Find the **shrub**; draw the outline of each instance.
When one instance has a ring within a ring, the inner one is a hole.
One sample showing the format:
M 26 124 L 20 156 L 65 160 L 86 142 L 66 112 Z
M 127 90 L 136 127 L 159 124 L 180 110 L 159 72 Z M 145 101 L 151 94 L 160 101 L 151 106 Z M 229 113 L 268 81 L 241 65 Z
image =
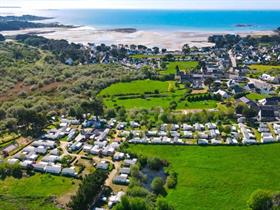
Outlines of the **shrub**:
M 159 177 L 155 177 L 152 182 L 151 185 L 151 189 L 152 189 L 154 193 L 158 194 L 162 194 L 160 193 L 164 192 L 164 181 Z
M 166 184 L 169 189 L 174 188 L 175 188 L 175 187 L 177 183 L 177 174 L 175 172 L 171 172 L 173 173 L 169 173 L 171 174 L 167 177 Z
M 253 210 L 267 210 L 271 209 L 273 204 L 272 203 L 272 196 L 270 192 L 265 190 L 257 190 L 251 194 L 250 198 L 247 203 L 248 203 L 249 208 Z
M 162 168 L 161 160 L 158 158 L 148 158 L 147 163 L 149 168 L 153 170 L 160 170 L 161 166 Z

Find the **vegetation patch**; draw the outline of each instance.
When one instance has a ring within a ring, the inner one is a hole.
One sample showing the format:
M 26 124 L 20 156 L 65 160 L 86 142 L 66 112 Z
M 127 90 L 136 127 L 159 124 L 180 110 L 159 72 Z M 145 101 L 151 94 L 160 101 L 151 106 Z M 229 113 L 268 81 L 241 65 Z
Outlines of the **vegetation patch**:
M 253 65 L 250 65 L 249 67 L 251 71 L 251 72 L 250 76 L 255 77 L 260 76 L 265 73 L 271 75 L 271 76 L 275 76 L 279 75 L 280 71 L 280 65 L 266 65 L 257 64 Z
M 175 74 L 176 72 L 176 67 L 178 66 L 181 71 L 183 71 L 187 72 L 192 70 L 196 68 L 197 68 L 198 64 L 198 62 L 194 61 L 176 61 L 174 62 L 169 62 L 167 65 L 166 70 L 160 71 L 160 74 L 164 75 L 169 74 Z
M 213 209 L 217 210 L 230 209 L 246 209 L 248 200 L 253 192 L 258 189 L 268 189 L 274 191 L 279 190 L 280 184 L 278 181 L 280 178 L 280 169 L 275 166 L 280 164 L 280 155 L 278 152 L 280 148 L 280 144 L 267 145 L 245 147 L 227 147 L 223 146 L 207 147 L 199 147 L 165 146 L 132 145 L 128 148 L 130 152 L 149 157 L 154 157 L 155 153 L 160 158 L 167 160 L 170 164 L 171 169 L 177 173 L 178 180 L 176 188 L 169 191 L 166 198 L 174 206 L 176 210 L 184 210 L 186 206 L 190 209 Z
M 183 85 L 179 85 L 172 81 L 165 81 L 165 82 L 153 80 L 137 80 L 132 82 L 122 83 L 118 83 L 114 84 L 107 88 L 101 91 L 99 95 L 103 97 L 105 105 L 109 108 L 113 108 L 118 106 L 122 106 L 127 109 L 138 108 L 142 108 L 149 109 L 155 107 L 169 108 L 176 109 L 204 109 L 215 108 L 217 104 L 217 100 L 209 96 L 209 94 L 205 94 L 191 95 L 186 98 L 188 89 L 186 89 Z M 188 98 L 195 99 L 189 101 Z
M 267 97 L 268 97 L 268 95 L 255 93 L 253 92 L 252 92 L 248 94 L 247 93 L 246 97 L 251 100 L 255 101 L 263 99 Z
M 55 197 L 60 196 L 66 193 L 71 192 L 75 190 L 77 186 L 77 181 L 73 181 L 73 179 L 58 176 L 54 176 L 47 174 L 36 174 L 32 176 L 18 179 L 12 177 L 8 177 L 0 182 L 1 188 L 0 187 L 1 204 L 1 208 L 5 209 L 14 210 L 18 210 L 22 207 L 32 210 L 38 209 L 47 210 L 55 210 L 59 209 L 55 206 L 54 201 Z

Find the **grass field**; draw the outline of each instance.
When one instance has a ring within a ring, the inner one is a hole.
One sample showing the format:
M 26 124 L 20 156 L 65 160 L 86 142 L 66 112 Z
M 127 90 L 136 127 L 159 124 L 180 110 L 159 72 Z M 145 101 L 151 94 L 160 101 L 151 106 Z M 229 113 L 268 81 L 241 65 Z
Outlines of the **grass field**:
M 247 94 L 246 97 L 249 99 L 254 101 L 263 99 L 269 96 L 267 95 L 265 95 L 252 92 L 252 93 Z
M 107 95 L 113 96 L 111 95 L 120 95 L 139 94 L 143 94 L 146 92 L 153 92 L 157 90 L 161 93 L 167 92 L 168 91 L 169 83 L 173 83 L 174 85 L 174 82 L 165 82 L 153 80 L 135 80 L 137 81 L 127 82 L 117 83 L 112 85 L 105 89 L 100 92 L 101 97 L 102 96 Z
M 123 106 L 128 109 L 137 108 L 144 108 L 148 109 L 153 107 L 157 107 L 168 108 L 171 101 L 175 101 L 177 104 L 177 109 L 207 109 L 216 107 L 217 101 L 213 100 L 200 101 L 194 102 L 188 102 L 187 100 L 179 101 L 185 95 L 186 90 L 183 86 L 175 87 L 175 81 L 166 81 L 166 82 L 151 80 L 137 80 L 131 82 L 114 84 L 107 88 L 101 91 L 99 95 L 104 97 L 104 102 L 106 106 L 111 108 L 115 106 Z M 154 94 L 157 89 L 158 94 Z M 119 97 L 121 96 L 129 97 L 127 98 Z M 170 89 L 174 89 L 171 93 Z
M 164 75 L 169 74 L 175 74 L 176 72 L 176 66 L 178 66 L 181 71 L 189 71 L 197 67 L 198 66 L 198 62 L 194 61 L 177 61 L 175 62 L 169 62 L 167 66 L 167 69 L 162 71 L 160 71 L 160 74 Z
M 257 64 L 255 65 L 251 65 L 249 66 L 250 70 L 251 70 L 255 71 L 253 72 L 255 76 L 259 76 L 264 73 L 271 74 L 269 75 L 275 76 L 279 75 L 280 71 L 280 65 L 276 66 L 268 65 L 263 65 Z
M 266 189 L 276 191 L 280 191 L 280 168 L 278 167 L 280 163 L 280 144 L 274 144 L 272 145 L 250 146 L 238 146 L 234 147 L 216 146 L 209 147 L 189 146 L 166 146 L 130 145 L 129 151 L 147 156 L 157 156 L 170 162 L 172 167 L 178 174 L 178 183 L 176 189 L 168 191 L 167 199 L 174 205 L 176 210 L 242 210 L 246 209 L 246 203 L 251 193 L 257 189 Z
M 0 210 L 19 210 L 23 209 L 34 210 L 58 210 L 50 199 L 50 196 L 60 196 L 72 191 L 74 191 L 78 185 L 76 180 L 74 186 L 72 183 L 72 179 L 58 176 L 54 176 L 46 174 L 35 174 L 34 176 L 26 178 L 18 179 L 13 178 L 9 177 L 4 180 L 0 181 L 0 197 L 1 195 L 0 204 Z
M 162 58 L 165 56 L 163 55 L 150 55 L 140 54 L 137 54 L 129 56 L 132 58 L 139 59 L 151 58 L 151 59 L 155 58 L 153 59 Z
M 266 65 L 254 64 L 256 65 L 250 65 L 250 66 L 249 68 L 253 70 L 266 71 L 273 69 L 279 69 L 280 71 L 280 66 Z
M 168 108 L 171 101 L 173 100 L 177 101 L 180 99 L 177 97 L 168 96 L 168 97 L 149 98 L 149 97 L 145 99 L 140 98 L 120 100 L 117 99 L 114 101 L 107 99 L 104 100 L 106 106 L 109 107 L 113 107 L 116 105 L 115 104 L 119 106 L 123 106 L 127 109 L 138 108 L 144 108 L 148 109 L 153 107 L 157 107 Z M 208 109 L 215 108 L 217 104 L 217 101 L 213 100 L 207 100 L 207 101 L 187 102 L 189 101 L 179 102 L 178 103 L 177 109 Z

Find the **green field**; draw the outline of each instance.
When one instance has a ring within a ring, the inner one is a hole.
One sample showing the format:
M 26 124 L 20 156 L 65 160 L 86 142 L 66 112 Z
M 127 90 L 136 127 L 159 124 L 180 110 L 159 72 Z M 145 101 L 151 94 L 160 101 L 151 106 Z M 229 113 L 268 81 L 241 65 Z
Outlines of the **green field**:
M 151 58 L 152 59 L 162 58 L 165 56 L 163 55 L 150 55 L 140 54 L 137 54 L 129 56 L 132 58 L 139 59 Z
M 160 71 L 160 74 L 164 75 L 169 74 L 175 74 L 176 72 L 176 66 L 178 66 L 181 71 L 189 71 L 196 68 L 198 66 L 198 62 L 194 61 L 177 61 L 175 62 L 169 62 L 167 65 L 167 69 L 162 71 Z
M 260 94 L 252 92 L 252 93 L 247 94 L 246 97 L 249 99 L 254 101 L 263 99 L 267 97 L 268 97 L 268 95 Z
M 181 98 L 184 97 L 186 90 L 183 86 L 175 87 L 175 81 L 164 81 L 166 82 L 151 80 L 137 80 L 132 82 L 122 83 L 118 83 L 114 84 L 107 88 L 101 91 L 99 95 L 103 96 L 105 105 L 110 108 L 117 106 L 122 106 L 127 109 L 138 108 L 144 108 L 148 109 L 153 107 L 157 107 L 168 108 L 171 101 L 175 101 L 177 104 L 177 109 L 207 109 L 216 107 L 217 101 L 213 100 L 200 101 L 194 102 L 189 102 L 186 100 L 180 101 Z M 174 91 L 170 91 L 171 88 Z M 156 90 L 159 93 L 155 93 Z
M 178 174 L 178 183 L 175 190 L 168 191 L 167 199 L 174 205 L 176 210 L 242 210 L 246 209 L 246 203 L 251 193 L 258 189 L 266 189 L 276 191 L 280 191 L 280 168 L 278 167 L 280 163 L 280 144 L 275 144 L 271 145 L 251 146 L 213 146 L 209 147 L 189 146 L 166 146 L 130 145 L 129 151 L 147 156 L 157 156 L 170 162 L 172 167 Z
M 248 67 L 252 70 L 267 71 L 273 69 L 280 69 L 280 66 L 269 65 L 265 65 L 255 64 L 256 65 L 251 65 Z
M 139 94 L 143 94 L 146 92 L 153 92 L 157 90 L 161 93 L 167 92 L 168 91 L 169 83 L 175 84 L 173 83 L 175 82 L 165 82 L 153 80 L 135 80 L 137 81 L 127 82 L 123 82 L 114 84 L 105 89 L 101 91 L 99 95 L 103 96 L 105 95 L 109 96 L 116 95 L 122 95 Z
M 279 75 L 280 71 L 280 65 L 275 66 L 271 65 L 264 65 L 256 64 L 254 65 L 250 65 L 249 67 L 252 72 L 253 70 L 252 74 L 253 72 L 255 76 L 259 76 L 264 73 L 271 74 L 269 75 L 275 76 Z
M 140 98 L 130 99 L 123 99 L 119 100 L 117 99 L 113 101 L 109 99 L 104 100 L 106 106 L 111 108 L 115 106 L 115 105 L 119 106 L 123 106 L 127 109 L 138 108 L 144 108 L 148 109 L 153 107 L 157 107 L 168 108 L 171 101 L 173 100 L 177 101 L 180 99 L 177 97 L 167 96 L 169 97 L 159 97 L 157 98 L 149 97 L 145 99 Z M 205 101 L 191 102 L 186 101 L 182 102 L 178 102 L 177 110 L 178 109 L 207 109 L 216 108 L 217 104 L 217 101 L 213 100 L 209 100 Z
M 57 210 L 56 206 L 51 201 L 50 196 L 60 196 L 72 191 L 77 187 L 77 180 L 75 185 L 72 184 L 72 179 L 58 176 L 54 176 L 46 174 L 36 174 L 28 178 L 17 179 L 9 177 L 4 180 L 0 181 L 0 197 L 1 195 L 0 204 L 0 210 L 18 210 L 22 209 L 35 210 Z

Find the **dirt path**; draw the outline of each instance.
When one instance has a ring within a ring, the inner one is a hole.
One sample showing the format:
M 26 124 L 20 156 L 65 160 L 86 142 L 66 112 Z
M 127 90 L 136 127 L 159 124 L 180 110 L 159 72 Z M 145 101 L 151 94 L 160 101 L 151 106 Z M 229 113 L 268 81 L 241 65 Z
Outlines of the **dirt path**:
M 113 163 L 115 167 L 114 168 L 109 175 L 105 182 L 106 187 L 107 186 L 110 186 L 111 188 L 112 184 L 113 178 L 116 176 L 121 166 L 121 163 L 120 162 L 117 162 Z

